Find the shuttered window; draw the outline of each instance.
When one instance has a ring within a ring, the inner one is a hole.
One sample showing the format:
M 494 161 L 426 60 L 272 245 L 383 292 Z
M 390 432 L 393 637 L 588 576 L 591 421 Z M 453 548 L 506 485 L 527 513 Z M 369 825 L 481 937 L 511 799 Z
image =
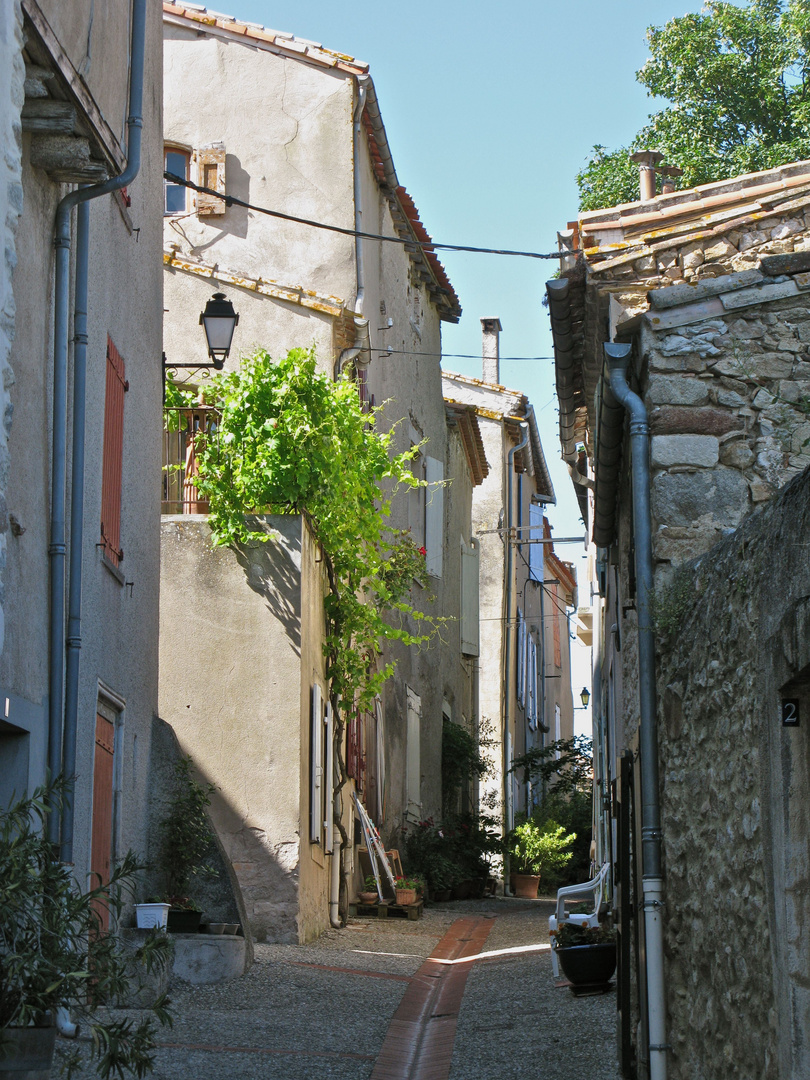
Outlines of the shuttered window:
M 104 554 L 117 567 L 125 555 L 121 545 L 121 512 L 123 449 L 124 395 L 128 389 L 124 361 L 109 336 L 107 346 L 106 381 L 102 480 L 101 543 Z
M 461 547 L 461 617 L 460 621 L 461 651 L 464 655 L 479 656 L 479 542 L 473 539 L 469 548 L 462 540 Z
M 531 730 L 535 730 L 537 726 L 537 647 L 536 639 L 530 635 L 528 639 L 528 651 L 527 670 L 526 719 Z
M 544 577 L 544 544 L 540 543 L 529 544 L 529 573 L 530 579 L 536 582 L 542 582 Z M 529 509 L 530 539 L 540 541 L 543 537 L 543 507 L 532 503 Z
M 444 514 L 443 501 L 444 489 L 443 462 L 428 456 L 425 461 L 425 478 L 427 483 L 425 513 L 425 530 L 426 570 L 432 577 L 442 577 L 444 530 Z
M 324 812 L 324 776 L 323 757 L 324 735 L 324 717 L 323 698 L 320 686 L 316 684 L 312 687 L 311 701 L 310 776 L 310 842 L 321 843 Z
M 221 194 L 225 194 L 225 162 L 226 158 L 224 144 L 220 142 L 203 147 L 196 152 L 198 181 L 201 186 Z M 202 192 L 197 192 L 197 216 L 220 216 L 226 213 L 226 205 L 224 200 Z
M 112 854 L 113 802 L 114 724 L 99 713 L 97 717 L 94 760 L 91 859 L 92 887 L 108 884 L 110 877 Z M 98 903 L 97 912 L 104 929 L 109 928 L 109 912 L 106 904 Z

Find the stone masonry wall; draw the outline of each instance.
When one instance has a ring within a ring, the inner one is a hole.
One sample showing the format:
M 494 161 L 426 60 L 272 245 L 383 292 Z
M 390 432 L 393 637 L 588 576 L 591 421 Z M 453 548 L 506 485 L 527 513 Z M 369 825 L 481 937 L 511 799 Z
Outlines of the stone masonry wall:
M 3 149 L 3 158 L 0 167 L 0 224 L 3 254 L 0 276 L 0 575 L 5 566 L 8 519 L 5 496 L 8 476 L 8 440 L 11 424 L 11 404 L 8 391 L 15 380 L 8 360 L 14 335 L 15 311 L 12 278 L 16 263 L 15 236 L 22 209 L 22 140 L 20 116 L 24 97 L 25 72 L 22 56 L 22 12 L 19 0 L 11 4 L 3 4 L 0 10 L 0 145 Z M 4 633 L 3 586 L 0 577 L 0 651 L 2 647 Z
M 801 292 L 784 298 L 725 311 L 705 320 L 658 331 L 646 326 L 642 332 L 642 348 L 646 363 L 646 395 L 651 427 L 652 497 L 656 560 L 675 564 L 707 550 L 730 529 L 736 528 L 752 509 L 767 500 L 810 462 L 810 293 Z M 765 279 L 764 286 L 730 291 L 722 296 L 722 302 L 736 303 L 742 295 L 777 290 L 786 281 Z
M 810 470 L 806 470 L 760 513 L 752 516 L 703 558 L 683 564 L 657 605 L 659 719 L 666 889 L 666 948 L 672 1080 L 693 1080 L 697 1076 L 765 1080 L 807 1075 L 790 1062 L 791 1047 L 808 1044 L 808 1019 L 791 1005 L 805 980 L 805 961 L 793 971 L 782 955 L 791 934 L 779 929 L 785 902 L 783 868 L 808 839 L 797 836 L 792 850 L 780 839 L 786 799 L 778 706 L 773 700 L 774 673 L 781 662 L 764 643 L 772 628 L 787 624 L 810 591 L 810 563 L 797 537 L 807 537 L 810 526 Z M 800 625 L 802 652 L 810 649 L 810 626 Z

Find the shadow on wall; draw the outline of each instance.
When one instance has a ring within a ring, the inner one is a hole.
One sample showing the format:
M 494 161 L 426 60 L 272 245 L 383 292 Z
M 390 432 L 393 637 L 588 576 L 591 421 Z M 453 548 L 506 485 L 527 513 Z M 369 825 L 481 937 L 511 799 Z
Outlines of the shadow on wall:
M 237 560 L 244 572 L 249 587 L 264 599 L 270 612 L 283 628 L 297 658 L 301 656 L 301 608 L 300 604 L 301 574 L 300 567 L 301 547 L 300 532 L 302 519 L 296 514 L 289 519 L 295 526 L 298 535 L 293 535 L 292 530 L 284 530 L 284 544 L 276 543 L 272 538 L 266 542 L 257 542 L 234 547 Z M 249 520 L 248 524 L 252 527 L 261 525 L 257 519 Z
M 240 923 L 248 941 L 248 967 L 252 960 L 252 940 L 297 944 L 298 883 L 294 867 L 285 868 L 268 845 L 262 832 L 251 828 L 218 789 L 212 795 L 208 815 L 212 830 L 212 845 L 205 861 L 217 871 L 217 876 L 196 877 L 190 890 L 191 898 L 203 909 L 203 921 Z M 150 840 L 148 859 L 151 869 L 147 874 L 145 895 L 164 893 L 165 886 L 157 869 L 160 838 L 160 823 L 166 815 L 173 788 L 175 765 L 182 755 L 174 730 L 168 723 L 155 716 L 153 723 L 150 768 Z M 196 779 L 204 785 L 214 780 L 195 766 Z

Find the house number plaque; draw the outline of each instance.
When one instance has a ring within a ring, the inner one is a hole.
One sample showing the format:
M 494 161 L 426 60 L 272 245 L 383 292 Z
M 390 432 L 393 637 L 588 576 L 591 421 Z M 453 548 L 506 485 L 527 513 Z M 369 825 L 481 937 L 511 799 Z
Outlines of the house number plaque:
M 782 699 L 781 710 L 783 726 L 799 726 L 799 699 Z

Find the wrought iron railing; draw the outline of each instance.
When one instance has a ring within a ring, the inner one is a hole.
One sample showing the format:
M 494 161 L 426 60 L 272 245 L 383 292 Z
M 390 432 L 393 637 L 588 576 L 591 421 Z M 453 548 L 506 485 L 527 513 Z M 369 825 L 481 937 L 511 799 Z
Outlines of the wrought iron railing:
M 198 496 L 195 478 L 198 474 L 197 450 L 200 440 L 217 439 L 220 413 L 217 409 L 205 406 L 194 408 L 166 408 L 164 412 L 165 419 L 163 447 L 162 514 L 207 514 L 209 510 L 208 502 Z

